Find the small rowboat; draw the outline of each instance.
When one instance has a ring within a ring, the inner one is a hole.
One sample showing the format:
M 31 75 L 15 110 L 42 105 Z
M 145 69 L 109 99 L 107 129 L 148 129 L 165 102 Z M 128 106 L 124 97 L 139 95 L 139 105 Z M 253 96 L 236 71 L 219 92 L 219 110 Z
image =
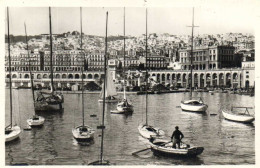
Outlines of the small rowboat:
M 232 110 L 230 111 L 226 110 L 222 110 L 222 113 L 225 119 L 232 121 L 246 123 L 250 123 L 254 121 L 255 119 L 256 118 L 249 114 L 249 113 L 247 109 L 249 108 L 247 107 L 232 107 Z M 239 113 L 235 114 L 233 111 L 233 108 L 246 108 L 246 109 L 245 113 Z
M 161 138 L 158 142 L 158 140 L 153 141 L 152 139 L 150 142 L 151 150 L 156 154 L 168 156 L 168 157 L 175 156 L 189 157 L 193 157 L 198 155 L 202 153 L 204 149 L 203 147 L 199 147 L 195 146 L 191 147 L 190 145 L 182 143 L 181 144 L 180 148 L 173 148 L 172 146 L 172 142 L 167 142 L 167 140 L 162 140 Z
M 140 132 L 141 136 L 147 139 L 150 139 L 152 137 L 163 137 L 165 134 L 166 133 L 162 130 L 149 125 L 142 124 L 138 126 L 139 134 Z

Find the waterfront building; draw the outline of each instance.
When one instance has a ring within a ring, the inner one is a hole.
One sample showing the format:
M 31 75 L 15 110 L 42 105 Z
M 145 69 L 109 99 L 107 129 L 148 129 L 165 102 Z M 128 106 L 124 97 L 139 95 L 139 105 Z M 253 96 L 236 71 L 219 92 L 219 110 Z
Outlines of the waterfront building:
M 246 62 L 242 62 L 242 82 L 241 80 L 242 87 L 248 89 L 254 87 L 255 83 L 255 62 L 253 61 L 244 61 Z
M 228 68 L 237 67 L 236 61 L 237 59 L 234 54 L 235 47 L 231 46 L 210 46 L 208 47 L 197 47 L 193 49 L 193 69 L 198 70 L 208 70 L 224 68 Z M 183 70 L 190 70 L 190 48 L 182 50 L 179 50 L 180 61 Z
M 151 70 L 156 69 L 167 69 L 167 67 L 169 64 L 169 58 L 165 57 L 167 56 L 157 55 L 149 54 L 147 57 L 147 68 Z M 139 58 L 140 63 L 144 64 L 144 68 L 146 66 L 145 63 L 145 58 L 146 60 L 145 56 Z

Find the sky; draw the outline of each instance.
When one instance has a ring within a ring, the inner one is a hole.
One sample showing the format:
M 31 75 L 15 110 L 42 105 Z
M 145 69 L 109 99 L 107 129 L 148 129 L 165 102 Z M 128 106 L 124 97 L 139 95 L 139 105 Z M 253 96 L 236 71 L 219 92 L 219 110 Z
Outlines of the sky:
M 257 18 L 255 9 L 251 6 L 244 8 L 221 6 L 222 5 L 214 7 L 195 7 L 194 24 L 200 27 L 195 28 L 195 35 L 200 34 L 218 34 L 231 32 L 236 33 L 238 32 L 254 34 L 254 23 L 256 18 Z M 186 26 L 191 25 L 192 19 L 192 7 L 148 7 L 148 33 L 166 33 L 180 35 L 191 34 L 191 29 Z M 24 35 L 24 22 L 26 23 L 28 35 L 49 34 L 49 7 L 9 7 L 10 23 L 10 34 L 19 35 Z M 108 19 L 108 35 L 123 35 L 123 7 L 104 8 L 100 7 L 82 7 L 83 27 L 83 33 L 90 35 L 96 35 L 105 36 L 105 20 L 106 10 L 109 14 Z M 52 17 L 52 33 L 57 34 L 76 30 L 80 30 L 80 7 L 51 7 Z M 126 23 L 126 35 L 138 36 L 145 33 L 145 7 L 125 7 Z

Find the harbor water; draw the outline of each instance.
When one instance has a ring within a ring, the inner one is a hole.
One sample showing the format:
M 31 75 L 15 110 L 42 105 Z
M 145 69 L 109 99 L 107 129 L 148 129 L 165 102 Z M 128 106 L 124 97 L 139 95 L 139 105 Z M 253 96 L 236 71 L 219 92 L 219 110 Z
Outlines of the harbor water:
M 183 112 L 180 108 L 180 101 L 189 97 L 189 93 L 181 93 L 159 94 L 148 95 L 148 123 L 164 130 L 169 138 L 174 130 L 175 126 L 178 126 L 185 136 L 183 142 L 194 145 L 204 147 L 204 152 L 200 155 L 194 158 L 168 158 L 164 156 L 156 156 L 149 150 L 142 152 L 137 156 L 133 156 L 132 153 L 146 148 L 144 139 L 140 137 L 137 127 L 140 123 L 145 122 L 145 95 L 128 94 L 128 99 L 134 104 L 134 111 L 132 115 L 112 114 L 109 112 L 116 109 L 116 104 L 106 104 L 105 121 L 106 127 L 104 137 L 104 159 L 115 165 L 228 165 L 240 165 L 255 164 L 255 128 L 254 124 L 244 124 L 228 121 L 224 119 L 221 113 L 221 108 L 229 109 L 233 106 L 250 106 L 254 108 L 254 102 L 255 98 L 249 96 L 225 93 L 216 93 L 212 95 L 209 93 L 200 92 L 202 93 L 194 93 L 194 96 L 202 97 L 205 102 L 209 105 L 207 112 L 203 114 L 187 112 Z M 64 94 L 64 111 L 60 113 L 58 112 L 52 112 L 40 113 L 46 120 L 43 128 L 34 128 L 29 131 L 23 130 L 18 140 L 5 145 L 5 157 L 6 165 L 22 164 L 37 165 L 84 165 L 99 159 L 100 153 L 101 130 L 96 128 L 101 124 L 102 114 L 102 104 L 98 102 L 99 94 L 84 94 L 85 104 L 85 123 L 96 130 L 93 142 L 83 144 L 79 144 L 73 139 L 72 132 L 73 127 L 77 126 L 82 124 L 81 94 Z M 14 120 L 22 129 L 27 126 L 26 119 L 33 115 L 33 107 L 31 90 L 13 90 Z M 9 103 L 9 93 L 6 89 L 5 117 L 6 125 L 10 124 Z M 251 109 L 249 113 L 254 114 L 254 109 Z

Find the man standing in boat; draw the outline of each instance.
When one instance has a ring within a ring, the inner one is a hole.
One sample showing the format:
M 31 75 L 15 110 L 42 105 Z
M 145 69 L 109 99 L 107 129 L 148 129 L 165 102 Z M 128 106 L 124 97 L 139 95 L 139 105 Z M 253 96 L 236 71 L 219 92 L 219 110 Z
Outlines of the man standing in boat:
M 179 132 L 179 127 L 177 126 L 176 125 L 175 130 L 172 135 L 171 138 L 171 139 L 173 143 L 173 148 L 176 148 L 176 143 L 178 146 L 179 149 L 180 147 L 180 143 L 182 138 L 184 138 L 184 136 L 182 132 L 180 130 Z

